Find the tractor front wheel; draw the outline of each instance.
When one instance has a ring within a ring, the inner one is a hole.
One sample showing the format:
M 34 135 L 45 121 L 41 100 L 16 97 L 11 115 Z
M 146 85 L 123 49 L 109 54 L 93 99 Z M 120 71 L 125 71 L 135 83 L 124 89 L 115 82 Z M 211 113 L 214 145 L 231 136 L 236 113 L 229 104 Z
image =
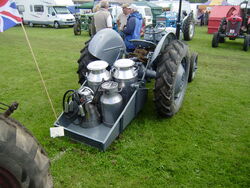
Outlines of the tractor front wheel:
M 217 32 L 215 33 L 214 33 L 212 41 L 212 47 L 216 48 L 217 46 L 218 48 L 219 38 L 219 33 Z
M 243 49 L 244 51 L 248 51 L 250 43 L 250 35 L 246 35 L 245 39 L 244 40 Z
M 81 53 L 81 55 L 79 59 L 78 60 L 78 71 L 77 71 L 79 78 L 79 83 L 82 84 L 83 84 L 86 79 L 86 75 L 88 71 L 87 69 L 87 65 L 91 62 L 99 59 L 90 54 L 90 52 L 88 50 L 88 44 L 86 44 L 84 48 L 80 51 Z
M 190 67 L 188 79 L 188 82 L 192 82 L 194 80 L 198 66 L 198 53 L 194 52 L 191 56 L 190 61 Z
M 155 98 L 154 100 L 156 107 L 157 112 L 158 111 L 159 115 L 166 117 L 170 117 L 177 113 L 181 106 L 185 93 L 187 85 L 190 65 L 189 62 L 188 48 L 186 44 L 178 40 L 173 40 L 167 47 L 159 58 L 156 70 L 157 76 L 155 83 L 154 94 Z
M 24 188 L 35 187 L 33 188 L 44 187 L 49 188 L 53 187 L 52 179 L 49 173 L 50 162 L 48 158 L 46 153 L 38 142 L 27 129 L 18 122 L 11 118 L 7 118 L 0 114 L 0 187 L 7 188 L 11 187 Z

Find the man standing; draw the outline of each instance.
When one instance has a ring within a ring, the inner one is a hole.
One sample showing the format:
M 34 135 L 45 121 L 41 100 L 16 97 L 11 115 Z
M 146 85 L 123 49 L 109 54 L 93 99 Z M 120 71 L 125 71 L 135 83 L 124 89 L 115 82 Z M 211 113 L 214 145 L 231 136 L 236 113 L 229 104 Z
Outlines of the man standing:
M 128 7 L 130 14 L 127 20 L 127 24 L 123 31 L 125 35 L 124 41 L 125 43 L 127 52 L 132 52 L 135 48 L 135 47 L 130 41 L 130 40 L 135 39 L 140 39 L 140 32 L 142 25 L 142 16 L 137 10 L 136 6 L 132 4 Z
M 118 16 L 117 21 L 118 27 L 118 31 L 123 31 L 124 27 L 127 23 L 127 19 L 129 15 L 129 8 L 128 10 L 129 4 L 123 4 L 122 6 L 122 10 L 123 12 Z
M 94 20 L 96 31 L 97 32 L 101 30 L 101 29 L 108 28 L 112 28 L 112 18 L 110 12 L 108 11 L 109 3 L 106 1 L 101 1 L 100 4 L 100 10 L 96 12 L 94 16 Z

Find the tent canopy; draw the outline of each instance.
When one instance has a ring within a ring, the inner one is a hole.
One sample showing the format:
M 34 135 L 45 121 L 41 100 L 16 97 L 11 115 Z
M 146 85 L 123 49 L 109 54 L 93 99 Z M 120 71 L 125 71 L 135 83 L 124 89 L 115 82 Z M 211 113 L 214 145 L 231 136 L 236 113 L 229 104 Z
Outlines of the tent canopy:
M 208 1 L 201 5 L 199 5 L 199 9 L 206 9 L 208 7 L 212 7 L 216 5 L 221 5 L 225 6 L 226 5 L 231 5 L 225 0 L 208 0 Z
M 92 9 L 94 6 L 94 1 L 90 2 L 88 2 L 84 3 L 79 6 L 76 6 L 77 9 Z
M 219 5 L 229 5 L 229 2 L 228 4 L 226 0 L 210 0 L 205 3 L 203 4 L 206 5 L 212 5 L 210 6 Z

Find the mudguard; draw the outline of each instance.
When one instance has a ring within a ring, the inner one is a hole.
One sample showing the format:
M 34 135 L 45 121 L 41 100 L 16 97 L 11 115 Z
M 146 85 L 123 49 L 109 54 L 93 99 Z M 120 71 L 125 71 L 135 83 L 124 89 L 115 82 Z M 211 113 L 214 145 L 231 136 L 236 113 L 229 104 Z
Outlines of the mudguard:
M 160 54 L 166 47 L 169 43 L 170 45 L 170 42 L 177 39 L 175 34 L 172 32 L 168 32 L 170 33 L 165 34 L 161 39 L 157 45 L 154 51 L 152 58 L 150 62 L 150 66 L 155 67 L 154 65 L 155 65 L 157 61 L 156 60 L 157 58 Z
M 115 31 L 112 29 L 106 28 L 108 29 L 103 29 L 96 33 L 92 39 L 89 43 L 88 49 L 91 54 L 92 55 L 97 58 L 101 60 L 103 60 L 109 63 L 109 65 L 112 65 L 117 59 L 121 58 L 124 53 L 126 49 L 124 42 L 120 35 Z

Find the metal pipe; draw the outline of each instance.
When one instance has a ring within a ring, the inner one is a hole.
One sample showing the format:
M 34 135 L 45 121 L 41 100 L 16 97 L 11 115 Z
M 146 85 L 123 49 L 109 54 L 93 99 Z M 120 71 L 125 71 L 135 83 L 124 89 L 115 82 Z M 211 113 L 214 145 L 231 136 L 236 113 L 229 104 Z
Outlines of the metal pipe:
M 180 23 L 181 15 L 182 1 L 183 0 L 180 0 L 179 3 L 179 9 L 177 21 L 176 36 L 179 41 L 180 32 L 181 22 Z

